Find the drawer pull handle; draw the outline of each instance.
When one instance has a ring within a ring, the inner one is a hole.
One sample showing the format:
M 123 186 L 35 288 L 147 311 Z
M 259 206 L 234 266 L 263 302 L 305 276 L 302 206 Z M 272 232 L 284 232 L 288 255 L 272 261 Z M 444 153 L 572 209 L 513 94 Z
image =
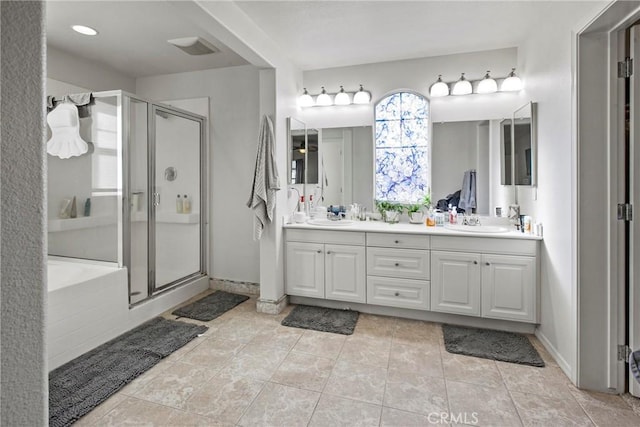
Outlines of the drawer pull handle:
M 478 261 L 473 261 L 473 264 L 476 265 L 478 264 Z
M 395 294 L 394 294 L 396 297 L 400 295 L 400 293 L 399 292 L 395 292 Z
M 486 266 L 490 266 L 490 263 L 488 262 L 485 263 Z
M 395 240 L 395 244 L 399 244 L 401 242 L 399 240 Z
M 396 262 L 395 265 L 395 267 L 399 267 L 400 265 L 401 264 Z

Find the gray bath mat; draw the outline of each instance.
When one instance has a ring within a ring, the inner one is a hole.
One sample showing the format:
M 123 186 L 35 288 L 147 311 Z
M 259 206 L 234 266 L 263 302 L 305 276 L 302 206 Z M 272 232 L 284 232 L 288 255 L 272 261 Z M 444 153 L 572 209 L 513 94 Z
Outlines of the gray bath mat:
M 235 294 L 222 291 L 216 291 L 216 292 L 183 307 L 179 308 L 171 313 L 177 316 L 189 318 L 202 321 L 209 321 L 214 319 L 248 299 L 248 296 Z
M 71 425 L 134 379 L 152 367 L 164 358 L 207 330 L 206 326 L 190 324 L 158 317 L 102 345 L 56 369 L 49 374 L 49 426 L 58 427 Z
M 352 335 L 360 312 L 348 310 L 342 310 L 302 305 L 297 305 L 291 312 L 280 324 L 286 326 L 347 335 Z
M 526 336 L 522 334 L 493 330 L 456 326 L 446 324 L 442 325 L 445 347 L 448 352 L 502 361 L 541 367 L 545 366 L 544 362 Z

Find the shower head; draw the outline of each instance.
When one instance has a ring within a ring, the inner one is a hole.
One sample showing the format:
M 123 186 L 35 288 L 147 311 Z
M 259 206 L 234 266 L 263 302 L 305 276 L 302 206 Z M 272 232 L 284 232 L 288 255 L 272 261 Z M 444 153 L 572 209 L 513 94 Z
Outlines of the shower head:
M 185 52 L 190 55 L 202 55 L 214 53 L 219 52 L 219 49 L 212 44 L 206 40 L 199 37 L 187 37 L 183 38 L 171 39 L 167 42 L 177 47 Z

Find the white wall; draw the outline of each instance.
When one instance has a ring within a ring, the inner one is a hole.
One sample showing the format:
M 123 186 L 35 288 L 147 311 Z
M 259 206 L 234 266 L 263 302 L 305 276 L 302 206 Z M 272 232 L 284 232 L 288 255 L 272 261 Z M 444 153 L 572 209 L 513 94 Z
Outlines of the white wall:
M 124 90 L 130 92 L 135 92 L 135 79 L 132 77 L 110 68 L 104 64 L 95 62 L 70 54 L 66 52 L 49 46 L 47 49 L 47 77 L 61 82 L 65 82 L 77 87 L 86 88 L 92 91 L 119 90 Z M 48 86 L 47 91 L 47 95 L 57 95 L 57 93 L 50 91 Z
M 136 94 L 152 100 L 195 98 L 205 96 L 209 97 L 210 107 L 209 127 L 211 183 L 209 182 L 211 207 L 209 220 L 211 244 L 210 277 L 240 281 L 259 282 L 259 245 L 253 241 L 252 214 L 246 205 L 252 183 L 259 127 L 259 72 L 253 65 L 140 78 L 136 80 Z
M 45 156 L 42 142 L 44 117 L 42 102 L 45 93 L 43 72 L 45 60 L 44 31 L 44 2 L 28 2 L 0 2 L 0 89 L 2 125 L 0 129 L 1 200 L 0 207 L 1 258 L 0 263 L 1 284 L 0 289 L 0 424 L 4 426 L 26 426 L 47 425 L 47 376 L 44 333 L 45 327 L 46 276 L 45 261 L 45 222 L 46 218 L 44 186 Z
M 574 84 L 572 68 L 572 41 L 576 29 L 603 8 L 604 3 L 594 3 L 585 8 L 585 3 L 554 5 L 554 14 L 550 13 L 538 27 L 545 29 L 530 36 L 520 48 L 518 68 L 526 79 L 525 97 L 538 103 L 538 183 L 536 209 L 536 217 L 544 224 L 544 239 L 541 252 L 541 323 L 537 334 L 552 352 L 565 372 L 575 381 L 577 342 L 576 322 L 577 312 L 576 254 L 573 242 L 578 238 L 572 225 L 574 219 L 572 202 L 576 187 L 573 170 L 572 135 L 572 88 Z M 536 191 L 519 193 L 519 201 L 525 211 L 532 201 Z M 541 3 L 540 7 L 548 7 Z

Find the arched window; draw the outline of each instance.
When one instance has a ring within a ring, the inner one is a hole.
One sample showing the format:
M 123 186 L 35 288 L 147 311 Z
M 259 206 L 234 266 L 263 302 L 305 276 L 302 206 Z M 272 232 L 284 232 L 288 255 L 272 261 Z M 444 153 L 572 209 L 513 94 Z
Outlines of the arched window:
M 422 95 L 410 92 L 396 92 L 380 100 L 375 107 L 375 199 L 394 202 L 413 203 L 420 201 L 429 190 L 430 184 L 429 131 L 429 101 Z

